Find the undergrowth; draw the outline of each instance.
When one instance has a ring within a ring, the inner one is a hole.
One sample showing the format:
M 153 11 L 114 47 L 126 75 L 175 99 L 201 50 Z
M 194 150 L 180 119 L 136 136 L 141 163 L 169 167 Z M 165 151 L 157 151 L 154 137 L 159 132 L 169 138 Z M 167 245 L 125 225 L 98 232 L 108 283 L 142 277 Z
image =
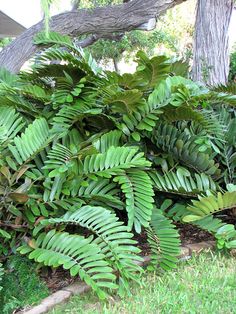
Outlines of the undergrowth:
M 44 298 L 49 295 L 49 291 L 46 285 L 39 277 L 36 270 L 36 264 L 32 263 L 28 258 L 17 255 L 12 255 L 9 259 L 5 267 L 5 271 L 2 282 L 3 289 L 1 290 L 0 295 L 1 299 L 0 304 L 0 313 L 5 314 L 12 314 L 15 309 L 19 309 L 31 305 L 36 304 Z

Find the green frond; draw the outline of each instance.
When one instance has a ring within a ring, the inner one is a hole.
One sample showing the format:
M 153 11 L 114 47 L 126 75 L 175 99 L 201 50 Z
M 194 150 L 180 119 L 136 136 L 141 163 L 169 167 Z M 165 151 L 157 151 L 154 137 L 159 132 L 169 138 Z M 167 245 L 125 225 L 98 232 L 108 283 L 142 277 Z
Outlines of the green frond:
M 146 160 L 143 153 L 138 153 L 138 148 L 130 147 L 111 147 L 104 153 L 102 153 L 86 156 L 84 160 L 80 164 L 79 174 L 85 176 L 91 177 L 93 175 L 100 177 L 111 178 L 112 175 L 116 175 L 123 172 L 122 170 L 131 168 L 138 167 L 142 168 L 150 166 L 150 162 Z
M 206 197 L 199 197 L 199 201 L 193 200 L 192 201 L 192 205 L 190 205 L 186 208 L 192 213 L 191 215 L 187 215 L 182 219 L 186 222 L 190 222 L 194 221 L 199 220 L 205 217 L 226 209 L 228 209 L 236 207 L 236 192 L 234 191 L 232 192 L 226 192 L 223 194 L 219 192 L 215 195 L 211 195 Z
M 189 68 L 189 63 L 182 60 L 179 60 L 172 63 L 171 63 L 170 67 L 170 71 L 172 75 L 177 76 L 181 76 L 186 78 L 188 76 Z
M 217 185 L 210 176 L 208 176 L 204 173 L 199 174 L 195 173 L 192 175 L 186 168 L 179 167 L 176 171 L 172 170 L 173 171 L 163 172 L 163 173 L 156 171 L 152 171 L 148 172 L 149 175 L 153 182 L 153 186 L 155 190 L 185 195 L 189 196 L 192 195 L 196 195 L 205 193 L 208 191 L 217 191 Z
M 56 48 L 53 47 L 46 50 L 42 55 L 37 58 L 38 62 L 45 62 L 46 60 L 58 60 L 71 62 L 72 64 L 76 65 L 81 69 L 85 70 L 86 73 L 91 73 L 96 74 L 102 73 L 102 69 L 98 65 L 95 59 L 94 60 L 90 53 L 84 51 L 81 47 L 74 44 L 69 36 L 60 34 L 55 32 L 49 32 L 48 34 L 40 33 L 35 36 L 34 40 L 35 44 L 42 45 L 55 45 L 58 47 Z M 64 47 L 69 48 L 66 50 L 62 48 Z M 71 51 L 73 54 L 69 53 L 67 50 Z M 53 59 L 53 54 L 55 58 Z
M 66 47 L 73 48 L 74 48 L 73 45 L 71 38 L 69 36 L 60 34 L 60 33 L 50 31 L 48 34 L 43 33 L 45 32 L 39 33 L 34 37 L 34 43 L 37 45 L 42 45 L 55 44 Z M 45 0 L 47 1 L 49 0 Z
M 18 164 L 22 165 L 25 162 L 31 159 L 45 147 L 47 146 L 50 140 L 49 129 L 47 122 L 44 118 L 37 118 L 33 123 L 29 125 L 21 136 L 16 136 L 13 141 L 14 144 L 9 144 L 8 147 Z
M 126 90 L 113 92 L 112 89 L 108 88 L 102 91 L 107 93 L 106 97 L 104 97 L 104 104 L 110 106 L 112 111 L 116 113 L 116 112 L 124 114 L 127 114 L 132 113 L 136 111 L 138 107 L 142 106 L 144 101 L 142 97 L 142 95 L 143 95 L 141 91 L 137 89 L 131 90 Z
M 90 115 L 94 115 L 99 114 L 101 113 L 101 109 L 92 108 L 87 104 L 85 102 L 77 100 L 76 104 L 70 105 L 64 105 L 54 117 L 53 120 L 52 124 L 53 126 L 52 133 L 61 134 L 62 137 L 68 130 L 70 128 L 77 122 L 82 120 L 84 117 L 88 117 Z
M 65 270 L 70 270 L 70 275 L 73 276 L 79 275 L 81 279 L 91 286 L 94 291 L 98 294 L 100 298 L 105 298 L 106 294 L 103 290 L 103 288 L 117 288 L 117 286 L 114 282 L 117 277 L 112 273 L 112 269 L 105 259 L 105 255 L 102 253 L 100 248 L 93 240 L 92 236 L 85 238 L 82 236 L 76 235 L 72 235 L 66 232 L 56 232 L 56 230 L 52 230 L 47 233 L 41 233 L 34 243 L 34 248 L 27 246 L 23 246 L 18 249 L 21 254 L 29 253 L 29 258 L 37 262 L 42 263 L 47 266 L 56 267 L 62 266 Z
M 226 145 L 230 143 L 228 143 L 223 145 L 221 150 L 220 153 L 220 159 L 221 163 L 224 167 L 224 173 L 223 171 L 224 177 L 225 184 L 234 183 L 236 182 L 236 155 L 235 148 L 232 146 Z
M 50 101 L 50 96 L 44 91 L 46 90 L 37 85 L 29 84 L 21 86 L 20 91 L 24 96 L 30 97 L 34 99 L 35 100 L 37 99 L 43 102 L 47 102 Z
M 210 98 L 212 102 L 218 103 L 222 103 L 235 107 L 236 103 L 236 95 L 224 92 L 219 93 L 212 91 L 209 98 Z
M 131 133 L 133 132 L 145 130 L 151 132 L 155 126 L 156 125 L 156 121 L 159 120 L 160 116 L 163 112 L 162 110 L 158 109 L 158 105 L 148 101 L 144 102 L 142 106 L 138 106 L 135 111 L 131 114 L 129 114 L 123 115 L 122 122 L 119 126 L 119 123 L 118 126 L 125 134 L 129 136 L 130 132 L 132 136 L 135 133 Z
M 189 106 L 181 106 L 177 107 L 168 107 L 164 108 L 164 115 L 165 119 L 169 122 L 181 121 L 182 120 L 196 121 L 200 123 L 204 123 L 205 120 L 203 115 L 202 115 L 201 111 L 197 110 L 196 109 Z
M 55 144 L 49 152 L 47 156 L 47 160 L 45 162 L 45 167 L 44 165 L 43 169 L 56 169 L 62 166 L 66 167 L 66 166 L 71 160 L 73 156 L 73 154 L 70 149 L 58 143 L 56 144 Z
M 170 205 L 164 210 L 165 212 L 165 216 L 176 222 L 183 222 L 183 217 L 190 213 L 187 209 L 185 205 L 180 203 L 176 203 L 172 205 L 172 201 L 168 199 L 167 198 L 166 203 L 168 200 Z
M 220 219 L 210 215 L 205 217 L 198 220 L 191 221 L 190 223 L 200 229 L 207 231 L 212 234 L 215 235 L 222 226 L 226 225 L 227 224 Z M 184 217 L 186 217 L 192 214 L 190 210 L 184 205 L 182 204 L 176 203 L 165 211 L 166 218 L 167 217 L 172 219 L 175 221 L 182 222 L 183 224 L 184 220 Z
M 178 257 L 180 254 L 180 244 L 181 244 L 178 232 L 175 225 L 173 225 L 169 219 L 165 217 L 161 209 L 154 208 L 150 225 L 151 226 L 145 230 L 147 230 L 148 240 L 151 250 L 151 254 L 152 264 L 155 265 L 159 264 L 162 269 L 166 270 L 170 269 L 175 268 L 178 261 Z
M 47 190 L 48 182 L 45 187 L 44 194 L 40 195 L 38 199 L 33 199 L 31 198 L 27 201 L 23 215 L 31 223 L 35 223 L 38 217 L 42 217 L 46 218 L 57 215 L 60 213 L 62 214 L 68 211 L 74 211 L 80 206 L 84 205 L 86 203 L 78 197 L 64 198 L 60 199 L 56 199 L 52 198 L 53 188 Z
M 25 124 L 22 118 L 18 112 L 12 107 L 0 107 L 0 144 L 1 148 L 13 140 L 20 131 L 21 131 Z
M 64 72 L 64 74 L 62 77 L 58 77 L 56 83 L 56 87 L 53 92 L 52 97 L 52 101 L 54 105 L 54 107 L 59 107 L 62 105 L 67 104 L 67 105 L 73 102 L 74 98 L 72 92 L 74 88 L 75 83 L 72 77 L 68 73 Z M 82 83 L 81 89 L 84 85 Z
M 164 79 L 169 75 L 170 71 L 170 64 L 165 56 L 156 56 L 150 59 L 147 56 L 143 51 L 139 51 L 136 55 L 136 60 L 135 60 L 138 64 L 137 71 L 137 75 L 142 77 L 143 81 L 143 87 L 146 88 L 151 88 L 156 86 L 160 81 Z
M 225 133 L 226 133 L 225 135 L 226 141 L 226 145 L 233 147 L 235 147 L 236 137 L 236 114 L 235 112 L 235 116 L 231 116 L 230 119 L 230 120 L 227 125 L 228 127 Z
M 3 83 L 4 83 L 8 85 L 9 86 L 13 86 L 14 88 L 17 84 L 19 79 L 18 75 L 12 73 L 6 69 L 2 67 L 1 66 L 0 73 L 0 87 L 2 82 Z
M 229 94 L 236 95 L 236 84 L 233 82 L 232 82 L 225 85 L 220 85 L 210 88 L 214 91 L 220 93 L 225 93 Z
M 118 195 L 120 190 L 118 189 L 116 184 L 104 179 L 101 179 L 97 181 L 90 180 L 86 181 L 87 185 L 86 187 L 82 186 L 79 188 L 78 192 L 78 196 L 93 205 L 100 205 L 104 207 L 108 206 L 113 208 L 122 209 L 124 208 L 124 205 L 122 201 L 116 196 Z
M 187 93 L 187 98 L 188 96 L 193 94 L 194 95 L 200 93 L 200 87 L 194 82 L 188 79 L 184 78 L 180 76 L 174 76 L 172 77 L 168 77 L 164 80 L 161 81 L 154 89 L 151 93 L 148 98 L 149 103 L 154 107 L 157 106 L 160 108 L 164 107 L 169 104 L 173 105 L 177 105 L 176 102 L 176 94 L 173 93 L 181 86 L 182 87 L 184 86 Z M 182 105 L 186 102 L 186 101 L 185 97 L 183 100 L 183 94 L 182 97 L 182 102 L 180 98 L 177 106 Z
M 69 62 L 61 62 L 61 64 L 57 63 L 53 63 L 49 60 L 48 62 L 47 60 L 38 62 L 38 60 L 35 60 L 35 64 L 33 69 L 34 70 L 30 69 L 27 71 L 21 73 L 21 76 L 22 80 L 27 82 L 29 81 L 32 83 L 44 86 L 45 84 L 46 88 L 52 89 L 52 83 L 59 80 L 59 78 L 61 78 L 65 77 L 65 73 L 69 73 L 71 77 L 75 78 L 77 83 L 78 82 L 85 77 L 85 72 Z M 52 93 L 54 90 L 53 88 Z M 47 63 L 50 62 L 50 64 Z
M 43 225 L 54 224 L 69 224 L 78 225 L 87 229 L 93 233 L 97 238 L 93 241 L 100 248 L 101 252 L 105 256 L 104 258 L 113 269 L 119 272 L 119 274 L 125 282 L 125 285 L 128 285 L 128 279 L 137 279 L 137 275 L 136 272 L 140 272 L 141 268 L 134 262 L 142 259 L 135 254 L 139 253 L 139 249 L 133 245 L 137 243 L 133 239 L 132 241 L 133 234 L 128 232 L 127 227 L 123 225 L 123 223 L 119 221 L 115 214 L 101 207 L 91 206 L 85 206 L 72 213 L 66 213 L 62 218 L 50 219 L 42 222 Z
M 128 227 L 130 231 L 134 227 L 137 233 L 140 233 L 142 226 L 147 227 L 149 223 L 151 218 L 154 200 L 153 198 L 154 194 L 151 181 L 149 177 L 145 171 L 139 170 L 134 169 L 134 171 L 130 170 L 114 178 L 114 181 L 119 183 L 122 191 L 125 195 L 126 199 L 126 210 L 128 214 Z
M 160 149 L 164 152 L 169 153 L 177 161 L 178 161 L 185 166 L 192 168 L 199 172 L 204 172 L 208 175 L 215 175 L 219 174 L 218 164 L 216 164 L 213 158 L 206 153 L 201 152 L 199 148 L 200 145 L 196 143 L 197 137 L 191 136 L 191 137 L 184 132 L 179 131 L 176 127 L 167 124 L 159 123 L 153 132 L 151 138 L 152 142 Z
M 187 106 L 181 106 L 176 108 L 166 107 L 164 109 L 164 115 L 165 119 L 169 122 L 184 121 L 192 121 L 196 124 L 192 126 L 194 128 L 195 125 L 201 129 L 199 130 L 204 130 L 206 134 L 208 134 L 215 138 L 219 140 L 224 140 L 224 134 L 226 129 L 226 125 L 222 124 L 219 118 L 219 115 L 212 110 L 201 110 Z
M 98 139 L 93 142 L 93 146 L 101 153 L 105 153 L 110 147 L 119 147 L 121 143 L 120 142 L 122 134 L 119 130 L 114 130 L 104 134 Z
M 193 221 L 192 224 L 203 230 L 205 230 L 215 235 L 220 228 L 225 225 L 227 224 L 221 220 L 210 215 L 211 216 L 207 216 L 199 220 Z
M 84 76 L 88 71 L 90 73 L 91 71 L 88 65 L 83 62 L 80 57 L 72 54 L 69 51 L 53 47 L 52 47 L 50 48 L 49 48 L 45 51 L 39 56 L 37 56 L 37 63 L 38 63 L 35 67 L 34 71 L 42 71 L 45 67 L 48 68 L 48 62 L 55 61 L 55 60 L 67 63 L 70 65 L 70 68 L 76 67 L 77 71 L 81 70 Z M 61 75 L 63 75 L 63 71 L 62 71 Z M 65 69 L 64 65 L 62 68 Z M 58 67 L 55 68 L 58 69 Z

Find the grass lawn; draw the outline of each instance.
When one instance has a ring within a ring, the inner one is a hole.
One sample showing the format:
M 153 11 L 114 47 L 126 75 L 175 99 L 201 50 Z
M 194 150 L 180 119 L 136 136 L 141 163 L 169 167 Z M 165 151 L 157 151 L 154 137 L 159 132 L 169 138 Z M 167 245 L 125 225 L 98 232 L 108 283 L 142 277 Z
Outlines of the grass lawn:
M 214 314 L 223 314 L 236 313 L 236 259 L 232 257 L 228 257 L 214 254 L 203 254 L 198 257 L 195 257 L 186 262 L 182 262 L 176 271 L 169 272 L 159 276 L 158 274 L 148 273 L 143 276 L 141 287 L 134 283 L 132 289 L 132 296 L 121 300 L 117 299 L 106 302 L 100 302 L 96 296 L 91 292 L 80 296 L 74 296 L 68 303 L 53 310 L 49 314 L 91 314 L 95 314 L 99 313 L 106 314 L 143 314 L 162 313 L 181 314 L 185 313 Z

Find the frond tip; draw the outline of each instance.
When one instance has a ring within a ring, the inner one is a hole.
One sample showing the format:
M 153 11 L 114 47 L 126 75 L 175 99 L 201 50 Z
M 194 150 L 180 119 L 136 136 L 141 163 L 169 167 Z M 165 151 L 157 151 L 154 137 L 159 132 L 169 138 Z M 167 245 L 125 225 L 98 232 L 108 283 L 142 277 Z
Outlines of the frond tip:
M 177 256 L 181 255 L 180 254 L 180 241 L 178 232 L 175 227 L 168 218 L 164 216 L 163 211 L 160 209 L 154 208 L 153 213 L 150 225 L 147 229 L 148 240 L 152 253 L 151 257 L 153 265 L 159 264 L 162 269 L 167 270 L 175 268 L 178 261 Z
M 134 227 L 137 233 L 141 233 L 141 226 L 147 227 L 151 219 L 152 212 L 154 200 L 154 193 L 151 180 L 145 171 L 135 169 L 134 171 L 130 170 L 114 178 L 114 181 L 119 183 L 122 191 L 125 195 L 126 199 L 126 209 L 128 213 L 128 226 L 130 230 Z
M 191 205 L 186 208 L 191 212 L 192 212 L 192 215 L 186 215 L 183 219 L 183 221 L 187 222 L 191 222 L 197 220 L 199 220 L 205 217 L 226 209 L 232 208 L 236 207 L 236 192 L 234 191 L 232 192 L 227 192 L 223 194 L 219 192 L 218 192 L 216 196 L 215 195 L 211 195 L 206 197 L 199 197 L 198 201 L 193 200 Z

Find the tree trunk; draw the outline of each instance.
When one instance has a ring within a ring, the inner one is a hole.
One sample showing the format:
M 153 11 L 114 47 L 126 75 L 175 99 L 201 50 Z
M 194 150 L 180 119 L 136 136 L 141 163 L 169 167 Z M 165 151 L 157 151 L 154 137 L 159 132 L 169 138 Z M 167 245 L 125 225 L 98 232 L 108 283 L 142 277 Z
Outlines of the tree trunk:
M 141 29 L 150 30 L 150 24 L 152 28 L 154 23 L 148 23 L 170 8 L 187 0 L 134 0 L 129 2 L 119 5 L 96 8 L 94 10 L 90 10 L 80 9 L 82 10 L 68 12 L 57 15 L 51 18 L 50 29 L 53 31 L 72 36 L 76 36 L 84 34 L 94 34 L 100 36 L 110 34 L 117 32 L 123 32 L 135 29 Z M 39 50 L 39 47 L 33 44 L 33 37 L 43 29 L 43 23 L 40 22 L 27 30 L 13 41 L 10 45 L 4 48 L 0 53 L 0 66 L 4 67 L 10 71 L 15 73 L 19 71 L 23 64 Z
M 113 62 L 114 68 L 117 73 L 119 73 L 119 69 L 118 62 L 116 58 L 111 59 L 113 60 Z
M 195 35 L 193 49 L 194 56 L 193 61 L 192 78 L 197 81 L 200 81 L 209 85 L 213 86 L 227 83 L 229 71 L 229 54 L 228 35 L 228 31 L 234 4 L 234 0 L 198 0 L 196 21 L 195 26 Z

